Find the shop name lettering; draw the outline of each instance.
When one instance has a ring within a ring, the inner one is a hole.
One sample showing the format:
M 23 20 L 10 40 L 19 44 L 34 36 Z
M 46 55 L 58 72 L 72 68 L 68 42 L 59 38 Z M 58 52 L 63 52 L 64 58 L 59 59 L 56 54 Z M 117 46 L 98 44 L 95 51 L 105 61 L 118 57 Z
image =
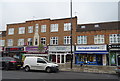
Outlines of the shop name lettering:
M 56 50 L 66 50 L 66 47 L 56 47 Z
M 105 48 L 97 47 L 78 47 L 78 49 L 103 49 Z

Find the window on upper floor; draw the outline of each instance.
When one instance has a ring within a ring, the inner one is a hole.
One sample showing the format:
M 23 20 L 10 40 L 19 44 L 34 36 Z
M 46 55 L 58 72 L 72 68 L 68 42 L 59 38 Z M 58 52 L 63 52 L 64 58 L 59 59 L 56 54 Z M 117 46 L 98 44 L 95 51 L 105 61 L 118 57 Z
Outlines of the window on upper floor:
M 50 40 L 50 45 L 58 45 L 58 37 L 51 37 Z
M 111 44 L 116 43 L 114 44 L 119 43 L 120 43 L 120 34 L 110 34 L 109 37 L 109 43 L 113 43 Z
M 41 44 L 45 45 L 46 43 L 46 37 L 41 37 Z
M 28 26 L 28 33 L 33 33 L 33 26 Z
M 70 31 L 71 29 L 71 23 L 64 23 L 64 31 Z
M 93 26 L 95 27 L 99 27 L 99 25 L 97 24 L 95 25 Z
M 95 35 L 94 38 L 94 44 L 104 44 L 104 35 Z
M 87 44 L 87 36 L 77 36 L 77 44 Z
M 13 46 L 13 39 L 8 39 L 7 44 L 9 46 Z
M 31 42 L 33 41 L 32 38 L 28 38 L 28 45 L 32 46 L 30 45 L 34 44 Z
M 51 24 L 51 32 L 58 32 L 58 24 Z
M 46 32 L 46 25 L 41 25 L 41 32 Z
M 0 40 L 0 46 L 5 46 L 5 40 Z
M 71 36 L 64 36 L 64 44 L 70 44 L 71 40 Z
M 18 46 L 23 46 L 24 44 L 24 39 L 18 39 Z
M 25 27 L 19 27 L 19 34 L 25 34 Z
M 38 33 L 39 24 L 35 24 L 35 32 Z
M 8 35 L 13 35 L 14 33 L 14 28 L 9 28 L 8 31 Z
M 86 28 L 86 26 L 81 26 L 81 28 Z

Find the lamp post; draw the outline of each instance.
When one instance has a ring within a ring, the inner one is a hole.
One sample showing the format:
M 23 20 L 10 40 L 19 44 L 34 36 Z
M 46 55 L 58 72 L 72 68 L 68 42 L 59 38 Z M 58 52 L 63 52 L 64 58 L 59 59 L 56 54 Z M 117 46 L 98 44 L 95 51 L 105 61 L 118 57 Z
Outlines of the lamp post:
M 109 44 L 108 48 L 109 46 L 109 66 L 111 66 L 111 61 L 110 54 L 111 44 Z
M 70 4 L 71 4 L 70 6 L 71 10 L 70 14 L 71 12 L 71 21 L 70 19 L 71 25 L 71 43 L 70 41 L 71 47 L 71 70 L 72 68 L 73 58 L 72 49 L 72 0 L 71 0 Z

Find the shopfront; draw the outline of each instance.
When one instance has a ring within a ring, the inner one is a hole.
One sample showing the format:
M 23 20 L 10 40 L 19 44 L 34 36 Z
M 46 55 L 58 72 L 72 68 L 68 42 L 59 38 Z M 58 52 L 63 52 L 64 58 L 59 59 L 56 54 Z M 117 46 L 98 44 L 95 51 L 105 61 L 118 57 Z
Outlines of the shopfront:
M 71 46 L 48 46 L 48 49 L 49 53 L 48 51 L 49 59 L 49 60 L 56 63 L 63 64 L 67 62 L 70 62 L 71 60 Z M 74 53 L 74 46 L 72 46 L 72 50 Z
M 24 51 L 24 47 L 6 47 L 4 53 L 3 57 L 4 56 L 12 57 L 22 60 L 22 55 L 26 53 L 26 51 Z
M 76 62 L 74 63 L 79 64 L 94 65 L 105 65 L 103 66 L 107 65 L 107 55 L 109 54 L 107 50 L 107 45 L 79 45 L 77 46 L 76 47 L 75 55 L 76 59 Z
M 120 58 L 119 59 L 120 53 L 120 44 L 111 44 L 113 45 L 109 45 L 110 58 L 110 65 L 112 66 L 116 66 L 120 64 L 119 60 Z
M 29 47 L 25 47 L 26 55 L 25 53 L 23 58 L 27 56 L 38 56 L 48 58 L 48 52 L 47 47 L 43 47 L 45 48 L 41 51 L 39 51 L 38 46 L 27 46 Z

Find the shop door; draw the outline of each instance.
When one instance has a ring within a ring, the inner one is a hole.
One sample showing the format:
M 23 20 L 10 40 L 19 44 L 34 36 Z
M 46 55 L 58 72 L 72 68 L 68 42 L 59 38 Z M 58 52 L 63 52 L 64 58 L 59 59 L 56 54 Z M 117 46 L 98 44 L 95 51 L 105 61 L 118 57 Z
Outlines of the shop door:
M 96 55 L 96 60 L 98 65 L 102 65 L 102 55 Z

